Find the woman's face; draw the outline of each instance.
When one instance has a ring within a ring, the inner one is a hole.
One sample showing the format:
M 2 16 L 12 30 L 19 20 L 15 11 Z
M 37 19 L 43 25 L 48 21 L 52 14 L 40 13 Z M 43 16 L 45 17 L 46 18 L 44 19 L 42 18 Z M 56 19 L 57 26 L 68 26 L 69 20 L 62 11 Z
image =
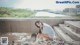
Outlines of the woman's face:
M 36 24 L 41 28 L 43 27 L 42 23 L 40 22 Z

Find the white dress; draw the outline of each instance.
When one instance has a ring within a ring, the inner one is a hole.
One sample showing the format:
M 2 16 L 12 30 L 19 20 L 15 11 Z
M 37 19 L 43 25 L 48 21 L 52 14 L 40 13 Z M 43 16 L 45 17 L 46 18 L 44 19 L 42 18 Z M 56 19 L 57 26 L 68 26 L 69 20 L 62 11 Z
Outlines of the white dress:
M 46 34 L 50 37 L 53 38 L 55 35 L 55 33 L 52 27 L 49 25 L 45 23 L 43 23 L 43 28 L 42 33 Z

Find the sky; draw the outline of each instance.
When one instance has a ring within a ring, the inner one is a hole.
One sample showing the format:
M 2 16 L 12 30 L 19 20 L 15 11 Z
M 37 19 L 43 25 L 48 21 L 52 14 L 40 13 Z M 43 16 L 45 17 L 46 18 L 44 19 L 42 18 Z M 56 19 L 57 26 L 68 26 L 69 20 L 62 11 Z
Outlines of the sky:
M 23 9 L 27 8 L 32 10 L 41 9 L 50 9 L 55 11 L 60 10 L 61 11 L 66 8 L 75 8 L 75 5 L 77 4 L 56 4 L 56 1 L 62 1 L 60 0 L 0 0 L 0 7 L 6 7 L 19 8 Z M 69 1 L 70 1 L 71 0 L 69 0 Z

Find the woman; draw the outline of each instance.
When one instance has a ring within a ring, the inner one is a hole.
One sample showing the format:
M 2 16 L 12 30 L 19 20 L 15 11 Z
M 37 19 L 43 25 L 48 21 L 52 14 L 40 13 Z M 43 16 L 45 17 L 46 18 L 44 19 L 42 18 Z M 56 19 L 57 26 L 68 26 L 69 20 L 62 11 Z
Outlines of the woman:
M 43 38 L 41 39 L 49 40 L 53 40 L 53 36 L 55 35 L 53 28 L 49 25 L 40 21 L 36 21 L 35 24 L 37 28 L 39 28 L 38 38 L 39 37 Z

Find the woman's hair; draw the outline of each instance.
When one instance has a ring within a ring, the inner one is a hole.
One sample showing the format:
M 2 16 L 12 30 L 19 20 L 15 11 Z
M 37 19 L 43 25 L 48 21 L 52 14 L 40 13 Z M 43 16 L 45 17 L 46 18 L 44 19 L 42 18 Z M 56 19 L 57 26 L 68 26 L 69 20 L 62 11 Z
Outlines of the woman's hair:
M 44 24 L 40 21 L 36 21 L 35 24 L 37 28 L 38 26 L 39 30 L 37 34 L 42 34 L 42 32 L 40 28 L 41 27 L 37 25 L 37 23 L 41 23 L 42 25 Z M 43 27 L 42 26 L 42 28 L 43 28 Z
M 38 33 L 41 34 L 42 34 L 42 31 L 40 29 Z
M 41 23 L 42 25 L 44 24 L 40 21 L 36 21 L 35 24 L 39 29 L 41 27 L 37 25 L 37 23 Z

